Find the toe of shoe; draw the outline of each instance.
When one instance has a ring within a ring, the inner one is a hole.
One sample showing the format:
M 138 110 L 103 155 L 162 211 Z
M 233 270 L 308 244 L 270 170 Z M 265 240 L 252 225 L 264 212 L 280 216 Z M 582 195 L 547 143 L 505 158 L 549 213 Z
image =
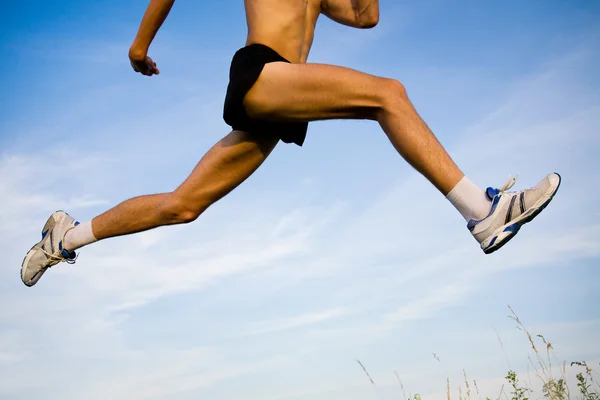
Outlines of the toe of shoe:
M 24 284 L 29 287 L 33 286 L 39 281 L 41 277 L 44 273 L 46 269 L 42 269 L 40 270 L 32 270 L 28 271 L 25 275 L 22 274 L 21 278 Z
M 23 262 L 21 269 L 21 278 L 24 284 L 28 286 L 32 286 L 40 279 L 42 274 L 45 272 L 44 263 L 46 259 L 43 254 L 39 250 L 34 248 L 27 254 Z
M 561 176 L 557 173 L 556 172 L 549 174 L 548 177 L 547 177 L 551 185 L 551 186 L 555 188 L 559 186 L 561 181 Z

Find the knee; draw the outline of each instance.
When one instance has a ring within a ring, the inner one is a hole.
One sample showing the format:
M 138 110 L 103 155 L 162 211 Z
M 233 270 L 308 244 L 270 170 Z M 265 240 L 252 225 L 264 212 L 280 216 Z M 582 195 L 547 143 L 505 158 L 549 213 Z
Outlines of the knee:
M 190 205 L 178 198 L 172 194 L 170 194 L 161 206 L 159 211 L 162 220 L 169 224 L 186 224 L 195 221 L 202 213 L 207 208 L 196 205 Z
M 384 110 L 397 107 L 408 103 L 408 98 L 406 90 L 402 83 L 394 79 L 383 79 L 380 93 L 382 97 L 382 102 Z

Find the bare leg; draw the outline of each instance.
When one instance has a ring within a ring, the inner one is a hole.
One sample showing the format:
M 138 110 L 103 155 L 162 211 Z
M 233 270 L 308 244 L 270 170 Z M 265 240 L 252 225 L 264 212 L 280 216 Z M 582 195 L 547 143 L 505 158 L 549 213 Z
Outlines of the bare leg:
M 277 144 L 278 138 L 271 135 L 252 135 L 239 131 L 233 131 L 210 149 L 197 165 L 189 177 L 174 192 L 135 197 L 127 200 L 93 219 L 92 224 L 93 234 L 98 240 L 147 230 L 161 226 L 189 222 L 194 220 L 211 205 L 226 195 L 248 178 L 264 161 Z
M 266 65 L 258 80 L 244 100 L 245 108 L 250 117 L 286 121 L 307 121 L 331 119 L 368 119 L 378 121 L 380 125 L 398 152 L 446 196 L 464 175 L 451 158 L 419 115 L 408 98 L 403 86 L 397 81 L 373 76 L 347 68 L 320 64 L 292 64 L 277 62 Z

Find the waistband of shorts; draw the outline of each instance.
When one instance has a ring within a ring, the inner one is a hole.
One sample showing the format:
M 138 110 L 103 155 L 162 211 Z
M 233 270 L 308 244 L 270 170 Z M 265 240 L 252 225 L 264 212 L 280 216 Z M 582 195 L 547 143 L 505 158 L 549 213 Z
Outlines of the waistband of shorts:
M 258 51 L 261 52 L 269 53 L 273 56 L 275 56 L 283 61 L 290 63 L 290 61 L 285 58 L 272 48 L 266 45 L 259 43 L 251 43 L 239 49 L 235 54 L 246 52 Z

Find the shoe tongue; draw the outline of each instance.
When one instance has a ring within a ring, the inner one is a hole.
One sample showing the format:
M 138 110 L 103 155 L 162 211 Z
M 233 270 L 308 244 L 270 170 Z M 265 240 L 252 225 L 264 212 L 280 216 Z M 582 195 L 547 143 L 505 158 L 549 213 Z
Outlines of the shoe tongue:
M 486 191 L 486 194 L 490 201 L 492 201 L 494 197 L 498 195 L 500 192 L 499 190 L 491 187 L 488 187 Z

